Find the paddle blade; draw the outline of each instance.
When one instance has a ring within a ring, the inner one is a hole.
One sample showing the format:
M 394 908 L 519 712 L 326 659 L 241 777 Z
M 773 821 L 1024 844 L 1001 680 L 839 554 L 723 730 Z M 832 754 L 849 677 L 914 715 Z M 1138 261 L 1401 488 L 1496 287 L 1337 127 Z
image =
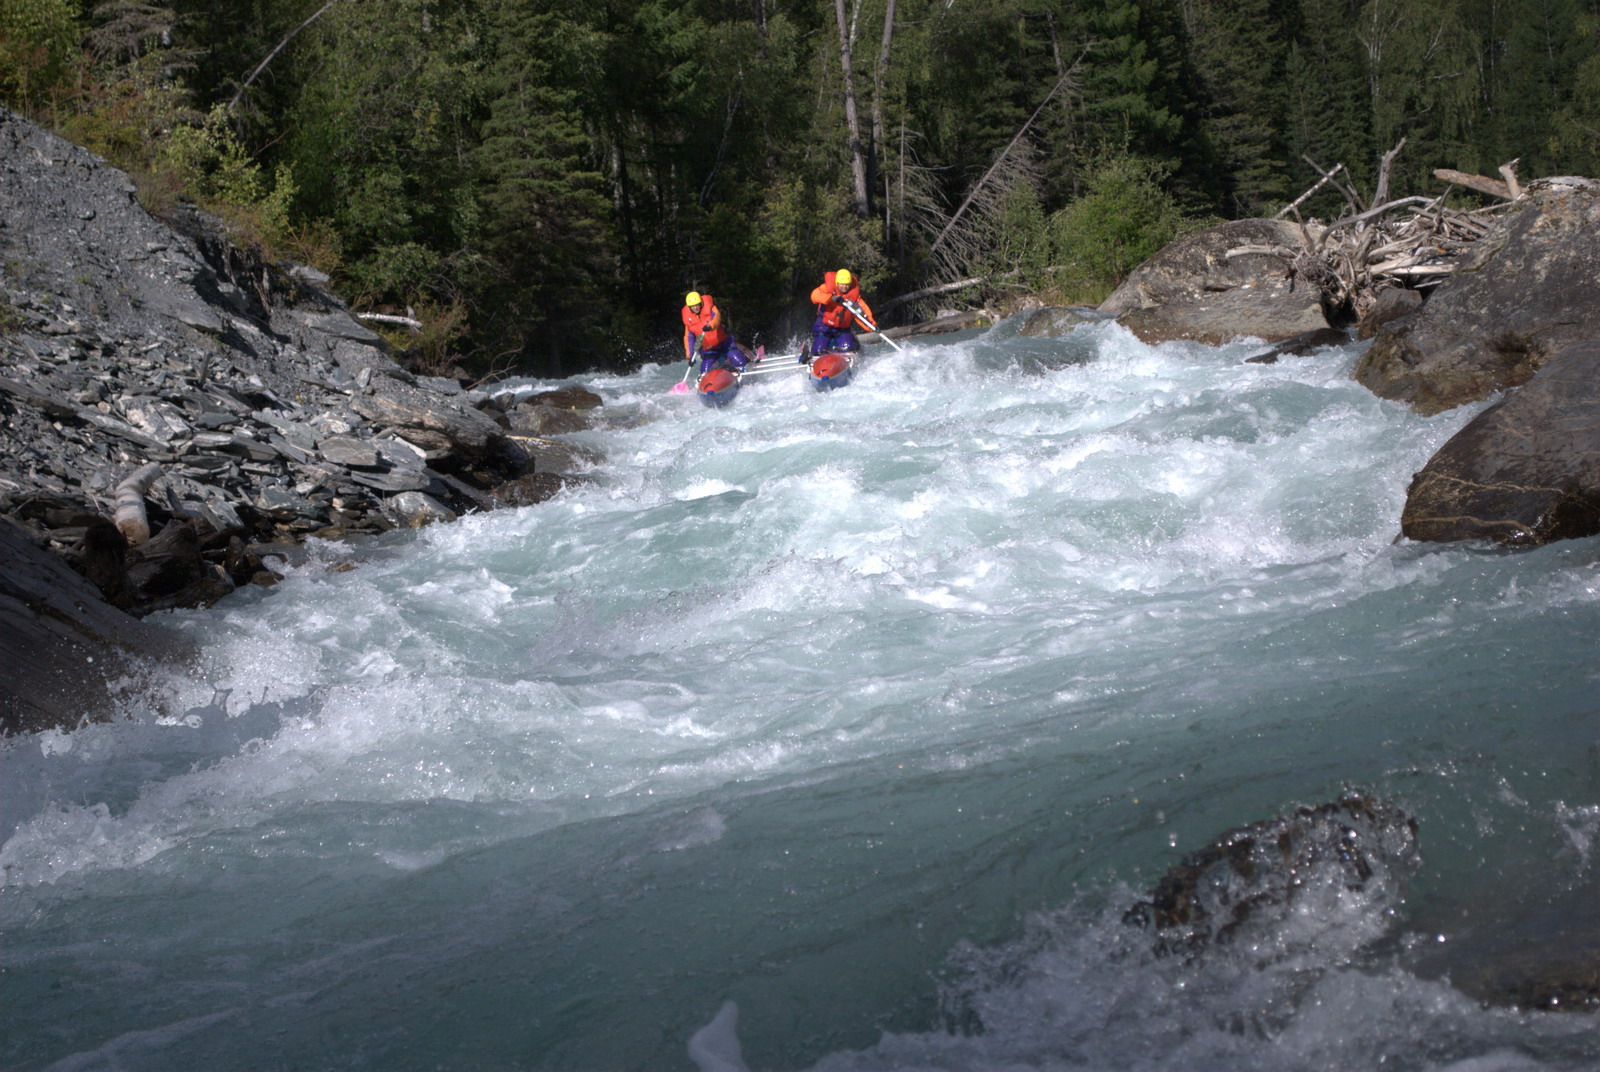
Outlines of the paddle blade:
M 688 385 L 686 381 L 680 381 L 671 388 L 671 393 L 676 394 L 688 393 Z

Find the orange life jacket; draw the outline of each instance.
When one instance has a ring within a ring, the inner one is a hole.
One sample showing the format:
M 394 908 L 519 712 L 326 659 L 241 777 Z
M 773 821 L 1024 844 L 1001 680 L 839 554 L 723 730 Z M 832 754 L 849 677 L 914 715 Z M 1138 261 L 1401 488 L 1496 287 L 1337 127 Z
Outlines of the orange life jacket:
M 858 285 L 853 278 L 850 285 L 841 291 L 836 284 L 836 272 L 827 272 L 823 284 L 812 291 L 810 300 L 818 306 L 818 313 L 824 324 L 835 329 L 849 329 L 859 322 L 865 330 L 871 330 L 870 326 L 860 321 L 842 302 L 849 301 L 855 304 L 867 318 L 875 320 L 870 308 L 860 294 Z M 842 299 L 838 302 L 830 302 L 835 297 Z
M 700 335 L 700 350 L 712 350 L 721 346 L 729 340 L 730 336 L 723 327 L 720 311 L 715 305 L 712 295 L 703 292 L 699 314 L 686 304 L 682 310 L 682 320 L 685 328 L 684 343 L 686 359 L 693 354 L 693 336 Z

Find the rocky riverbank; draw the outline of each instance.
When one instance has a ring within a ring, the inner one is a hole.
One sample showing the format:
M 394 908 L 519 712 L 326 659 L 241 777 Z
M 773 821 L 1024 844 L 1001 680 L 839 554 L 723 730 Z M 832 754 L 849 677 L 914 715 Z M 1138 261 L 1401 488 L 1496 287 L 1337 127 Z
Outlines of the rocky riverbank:
M 136 618 L 159 609 L 210 604 L 240 585 L 274 583 L 273 557 L 308 536 L 348 538 L 546 497 L 593 461 L 548 436 L 585 426 L 599 397 L 575 389 L 516 400 L 467 389 L 452 379 L 414 375 L 388 356 L 383 339 L 357 321 L 309 268 L 276 265 L 231 244 L 217 221 L 182 205 L 163 223 L 140 207 L 128 177 L 89 153 L 0 110 L 0 522 L 4 527 L 0 622 L 7 668 L 0 690 L 0 724 L 6 731 L 75 722 L 85 711 L 83 689 L 66 698 L 61 687 L 96 649 L 148 655 L 159 631 L 137 627 Z M 68 584 L 51 556 L 70 564 L 94 586 Z

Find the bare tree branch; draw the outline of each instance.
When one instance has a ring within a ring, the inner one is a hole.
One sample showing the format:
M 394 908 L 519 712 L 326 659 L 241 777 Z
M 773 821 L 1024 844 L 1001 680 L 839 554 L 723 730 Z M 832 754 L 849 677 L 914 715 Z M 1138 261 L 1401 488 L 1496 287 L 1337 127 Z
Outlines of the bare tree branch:
M 339 0 L 328 0 L 323 7 L 308 18 L 282 39 L 251 73 L 240 86 L 228 106 L 229 113 L 235 110 L 244 92 L 278 54 L 292 39 L 318 19 Z

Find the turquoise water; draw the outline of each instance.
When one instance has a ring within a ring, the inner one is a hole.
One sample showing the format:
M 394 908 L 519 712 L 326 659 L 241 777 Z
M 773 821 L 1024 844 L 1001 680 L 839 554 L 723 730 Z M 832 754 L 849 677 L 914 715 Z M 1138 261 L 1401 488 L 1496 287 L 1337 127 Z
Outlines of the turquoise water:
M 1488 1008 L 1458 982 L 1525 954 L 1595 944 L 1600 893 L 1600 539 L 1519 552 L 1395 542 L 1409 476 L 1480 407 L 1422 419 L 1350 382 L 1355 346 L 1253 366 L 1250 346 L 1143 345 L 1111 323 L 1047 341 L 997 330 L 866 352 L 850 387 L 818 395 L 789 373 L 750 380 L 724 411 L 670 393 L 681 366 L 574 379 L 606 398 L 602 424 L 572 438 L 607 455 L 588 482 L 534 508 L 481 515 L 362 548 L 318 543 L 282 584 L 161 620 L 203 643 L 203 665 L 130 692 L 124 722 L 9 741 L 0 750 L 0 991 L 5 1069 L 1456 1069 L 1600 1068 L 1600 1016 Z M 1416 872 L 1314 891 L 1246 939 L 1197 958 L 1162 957 L 1121 915 L 1174 864 L 1230 828 L 1333 799 L 1348 788 L 1384 796 L 1418 819 Z

